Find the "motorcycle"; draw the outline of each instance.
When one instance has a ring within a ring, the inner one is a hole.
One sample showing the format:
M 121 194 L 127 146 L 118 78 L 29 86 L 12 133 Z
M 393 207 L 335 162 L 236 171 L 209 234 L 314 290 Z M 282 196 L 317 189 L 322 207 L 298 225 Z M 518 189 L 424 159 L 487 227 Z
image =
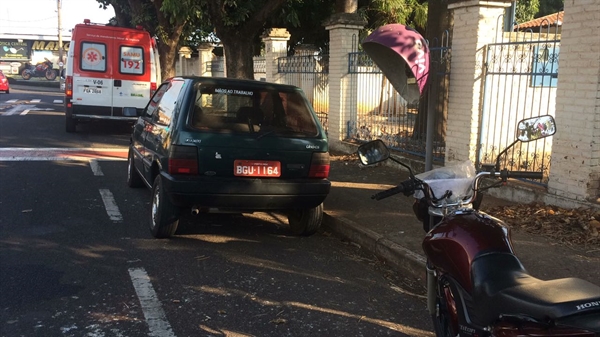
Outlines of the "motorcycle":
M 46 79 L 51 81 L 56 79 L 57 75 L 55 70 L 53 68 L 53 63 L 45 57 L 44 60 L 45 61 L 37 63 L 35 66 L 29 64 L 22 70 L 21 75 L 24 80 L 28 80 L 32 77 L 45 77 Z
M 422 247 L 427 258 L 427 309 L 432 318 L 436 336 L 506 337 L 531 336 L 600 336 L 600 287 L 584 280 L 575 278 L 565 278 L 544 281 L 531 276 L 514 253 L 509 231 L 504 222 L 479 210 L 482 189 L 503 186 L 511 178 L 542 179 L 542 172 L 510 171 L 500 167 L 500 158 L 511 148 L 519 142 L 529 142 L 551 136 L 556 132 L 555 121 L 550 115 L 521 120 L 518 124 L 516 140 L 498 155 L 495 164 L 483 165 L 478 173 L 472 163 L 439 168 L 416 175 L 409 166 L 392 157 L 388 148 L 380 139 L 360 145 L 357 152 L 362 165 L 370 165 L 390 159 L 408 169 L 410 178 L 391 188 L 373 195 L 371 199 L 380 200 L 400 193 L 415 197 L 413 208 L 415 215 L 423 224 L 426 234 L 422 243 Z M 484 187 L 483 178 L 492 178 L 491 183 Z

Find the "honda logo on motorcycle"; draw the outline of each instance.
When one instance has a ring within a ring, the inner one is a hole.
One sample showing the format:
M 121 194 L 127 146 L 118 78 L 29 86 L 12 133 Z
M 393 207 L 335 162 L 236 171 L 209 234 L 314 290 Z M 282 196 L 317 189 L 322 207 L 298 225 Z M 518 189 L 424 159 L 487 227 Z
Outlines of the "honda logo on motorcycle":
M 578 305 L 576 306 L 577 310 L 581 310 L 600 306 L 600 301 L 593 301 L 595 302 L 590 302 L 580 305 Z

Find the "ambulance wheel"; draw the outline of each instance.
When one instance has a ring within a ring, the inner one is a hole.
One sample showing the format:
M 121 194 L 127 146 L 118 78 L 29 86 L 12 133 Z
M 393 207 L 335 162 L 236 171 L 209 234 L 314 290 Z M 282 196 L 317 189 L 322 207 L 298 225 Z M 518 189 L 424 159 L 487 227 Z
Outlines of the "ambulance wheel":
M 66 116 L 66 132 L 71 133 L 77 132 L 76 131 L 76 121 L 71 117 Z

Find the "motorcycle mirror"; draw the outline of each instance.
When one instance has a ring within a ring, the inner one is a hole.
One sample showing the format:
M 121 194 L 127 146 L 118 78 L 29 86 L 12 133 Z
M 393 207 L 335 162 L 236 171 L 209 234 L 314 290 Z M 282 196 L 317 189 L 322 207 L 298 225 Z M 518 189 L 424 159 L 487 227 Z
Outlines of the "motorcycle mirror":
M 357 151 L 360 160 L 363 165 L 370 165 L 381 162 L 390 158 L 390 154 L 389 150 L 383 141 L 379 139 L 360 145 Z
M 556 132 L 556 126 L 555 121 L 553 117 L 549 115 L 543 115 L 545 116 L 540 116 L 524 119 L 519 122 L 517 128 L 517 140 L 524 142 L 528 142 L 547 137 L 554 135 Z

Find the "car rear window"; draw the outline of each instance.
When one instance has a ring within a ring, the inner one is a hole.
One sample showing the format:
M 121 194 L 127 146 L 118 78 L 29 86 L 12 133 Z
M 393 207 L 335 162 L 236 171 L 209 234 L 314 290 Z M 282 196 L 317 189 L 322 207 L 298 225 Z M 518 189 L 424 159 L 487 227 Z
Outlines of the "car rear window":
M 195 104 L 191 123 L 193 127 L 202 130 L 221 132 L 246 133 L 255 133 L 265 135 L 287 136 L 294 137 L 310 137 L 318 135 L 318 129 L 314 118 L 301 91 L 292 89 L 288 91 L 276 90 L 272 87 L 258 88 L 251 88 L 224 86 L 216 84 L 197 84 L 196 89 Z

